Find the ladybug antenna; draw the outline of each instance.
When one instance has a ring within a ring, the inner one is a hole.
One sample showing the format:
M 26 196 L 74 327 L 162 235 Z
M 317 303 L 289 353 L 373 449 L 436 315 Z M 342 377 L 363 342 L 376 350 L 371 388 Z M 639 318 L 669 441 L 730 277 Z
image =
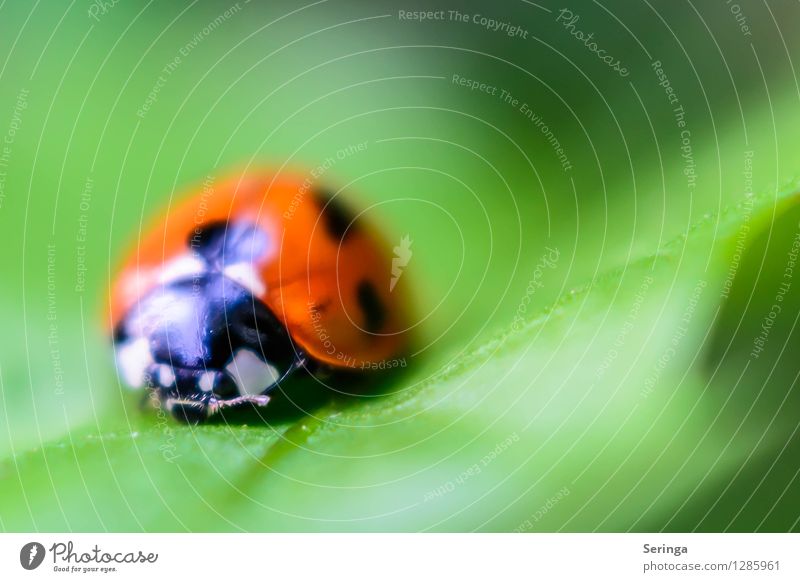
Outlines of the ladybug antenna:
M 307 362 L 306 356 L 302 353 L 298 352 L 296 357 L 280 377 L 269 387 L 265 390 L 265 394 L 271 391 L 276 386 L 278 386 L 300 368 L 304 368 Z

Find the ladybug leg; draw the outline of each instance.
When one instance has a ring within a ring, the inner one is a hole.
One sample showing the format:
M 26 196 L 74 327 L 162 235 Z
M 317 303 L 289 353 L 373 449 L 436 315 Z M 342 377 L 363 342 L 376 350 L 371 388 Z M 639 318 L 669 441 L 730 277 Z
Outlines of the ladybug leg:
M 167 398 L 164 403 L 165 407 L 177 420 L 190 424 L 199 424 L 226 409 L 232 409 L 248 405 L 259 407 L 266 407 L 270 399 L 267 395 L 246 395 L 231 399 L 223 400 L 215 398 L 210 398 L 206 400 L 197 400 L 182 398 Z
M 221 411 L 234 409 L 250 405 L 259 408 L 263 408 L 268 405 L 270 398 L 267 394 L 293 374 L 296 371 L 306 365 L 306 357 L 302 354 L 298 354 L 296 358 L 282 376 L 271 385 L 266 388 L 263 393 L 256 395 L 243 395 L 233 398 L 225 399 L 211 398 L 206 405 L 207 417 L 211 417 L 217 414 Z
M 294 360 L 281 377 L 265 390 L 264 393 L 267 393 L 277 387 L 295 372 L 300 369 L 306 366 L 307 362 L 306 356 L 302 353 L 298 352 Z
M 298 353 L 293 362 L 277 381 L 269 386 L 260 394 L 245 394 L 230 398 L 222 398 L 210 393 L 203 394 L 194 398 L 180 397 L 177 391 L 171 391 L 167 394 L 160 395 L 164 406 L 171 415 L 179 421 L 191 424 L 198 424 L 203 422 L 225 410 L 230 410 L 247 406 L 262 408 L 268 405 L 270 398 L 267 394 L 297 370 L 306 366 L 307 362 L 305 355 Z M 195 381 L 192 375 L 191 383 Z
M 213 416 L 226 409 L 233 409 L 247 405 L 251 405 L 260 408 L 266 407 L 270 401 L 270 397 L 266 395 L 246 395 L 226 400 L 211 399 L 206 406 L 206 411 L 207 417 Z
M 181 398 L 168 397 L 163 400 L 164 406 L 169 413 L 177 420 L 189 424 L 198 424 L 206 420 L 209 416 L 210 402 Z

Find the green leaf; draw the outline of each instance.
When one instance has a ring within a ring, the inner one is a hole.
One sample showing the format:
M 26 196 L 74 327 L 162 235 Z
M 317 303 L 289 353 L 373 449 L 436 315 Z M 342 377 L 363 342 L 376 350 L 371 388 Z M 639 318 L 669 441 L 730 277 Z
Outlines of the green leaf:
M 753 38 L 743 36 L 724 2 L 699 6 L 626 4 L 624 12 L 589 2 L 574 8 L 608 54 L 623 55 L 631 76 L 619 78 L 546 12 L 527 2 L 510 3 L 497 14 L 530 32 L 526 40 L 455 22 L 412 24 L 358 3 L 317 3 L 299 11 L 293 2 L 246 3 L 185 55 L 181 51 L 220 14 L 214 3 L 117 4 L 96 23 L 81 9 L 16 2 L 1 7 L 0 140 L 17 123 L 11 151 L 0 151 L 0 262 L 3 266 L 0 300 L 0 530 L 642 530 L 786 530 L 798 528 L 797 360 L 793 354 L 798 284 L 782 291 L 798 219 L 794 183 L 783 195 L 740 199 L 748 191 L 771 193 L 796 172 L 800 126 L 793 36 L 781 29 L 798 18 L 792 5 L 747 10 Z M 151 216 L 171 204 L 184 188 L 244 166 L 274 168 L 285 163 L 342 194 L 382 226 L 390 243 L 409 234 L 415 254 L 404 277 L 420 309 L 420 352 L 400 374 L 373 380 L 344 397 L 303 386 L 273 401 L 263 425 L 185 427 L 140 409 L 137 395 L 126 393 L 114 373 L 103 305 L 120 256 Z M 511 95 L 508 99 L 453 82 L 454 76 L 478 81 Z M 653 64 L 659 62 L 674 93 L 668 93 Z M 138 113 L 158 83 L 158 95 L 144 115 Z M 687 167 L 684 130 L 690 133 L 692 165 Z M 367 144 L 357 155 L 337 155 L 354 144 Z M 554 138 L 570 161 L 568 171 L 560 161 Z M 677 124 L 675 95 L 686 126 Z
M 796 526 L 781 508 L 790 502 L 788 477 L 798 469 L 797 457 L 786 449 L 795 447 L 797 397 L 785 381 L 796 374 L 794 358 L 783 356 L 765 368 L 763 357 L 751 365 L 745 378 L 728 360 L 740 361 L 750 333 L 732 332 L 737 314 L 763 313 L 763 294 L 753 282 L 752 263 L 778 264 L 800 216 L 793 197 L 783 197 L 779 205 L 764 197 L 702 223 L 655 255 L 605 275 L 549 309 L 517 322 L 491 340 L 459 353 L 432 375 L 422 366 L 397 382 L 386 396 L 340 398 L 286 425 L 239 427 L 185 427 L 157 418 L 136 432 L 71 433 L 69 438 L 7 460 L 2 466 L 3 525 L 6 529 L 135 530 L 517 530 L 789 529 Z M 745 259 L 738 259 L 737 243 L 744 224 L 751 234 Z M 751 288 L 760 305 L 742 310 L 740 294 Z M 789 338 L 776 332 L 769 341 L 784 350 Z M 732 282 L 728 260 L 742 262 Z M 771 232 L 771 248 L 757 243 Z M 775 380 L 760 384 L 770 369 Z M 765 477 L 757 488 L 752 475 Z M 732 348 L 719 347 L 733 338 Z

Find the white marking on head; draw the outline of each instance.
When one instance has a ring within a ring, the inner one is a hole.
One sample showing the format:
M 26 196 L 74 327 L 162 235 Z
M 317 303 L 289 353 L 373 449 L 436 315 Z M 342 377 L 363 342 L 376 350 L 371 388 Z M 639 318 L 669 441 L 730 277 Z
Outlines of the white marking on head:
M 263 296 L 266 291 L 266 287 L 260 276 L 252 264 L 246 262 L 242 262 L 226 266 L 223 271 L 223 274 L 232 280 L 249 290 L 254 296 L 258 297 Z
M 158 368 L 158 381 L 161 386 L 166 388 L 171 386 L 175 381 L 175 376 L 174 372 L 170 366 L 165 364 L 161 364 Z
M 118 369 L 125 383 L 132 387 L 137 388 L 144 385 L 148 367 L 154 363 L 147 338 L 143 337 L 136 339 L 127 341 L 117 345 L 116 356 Z
M 216 375 L 215 372 L 205 371 L 199 378 L 197 383 L 199 388 L 204 392 L 210 392 L 214 389 Z
M 234 379 L 241 395 L 260 395 L 267 388 L 272 385 L 281 377 L 276 368 L 265 362 L 253 351 L 246 349 L 240 349 L 226 368 L 230 376 Z
M 158 283 L 165 284 L 192 276 L 202 275 L 206 270 L 205 265 L 201 259 L 191 254 L 183 254 L 163 264 L 158 276 Z

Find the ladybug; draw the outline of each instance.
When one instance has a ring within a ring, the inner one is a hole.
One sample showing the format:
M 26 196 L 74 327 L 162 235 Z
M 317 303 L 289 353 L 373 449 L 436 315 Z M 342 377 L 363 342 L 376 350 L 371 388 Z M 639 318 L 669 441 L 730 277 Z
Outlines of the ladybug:
M 198 191 L 155 222 L 134 245 L 112 285 L 109 316 L 117 366 L 121 379 L 132 388 L 147 387 L 177 420 L 199 423 L 228 409 L 268 405 L 271 391 L 302 369 L 319 378 L 344 370 L 371 370 L 403 354 L 408 345 L 406 305 L 392 272 L 392 256 L 375 230 L 355 217 L 340 202 L 302 177 L 266 173 L 234 176 L 217 183 L 209 178 Z

